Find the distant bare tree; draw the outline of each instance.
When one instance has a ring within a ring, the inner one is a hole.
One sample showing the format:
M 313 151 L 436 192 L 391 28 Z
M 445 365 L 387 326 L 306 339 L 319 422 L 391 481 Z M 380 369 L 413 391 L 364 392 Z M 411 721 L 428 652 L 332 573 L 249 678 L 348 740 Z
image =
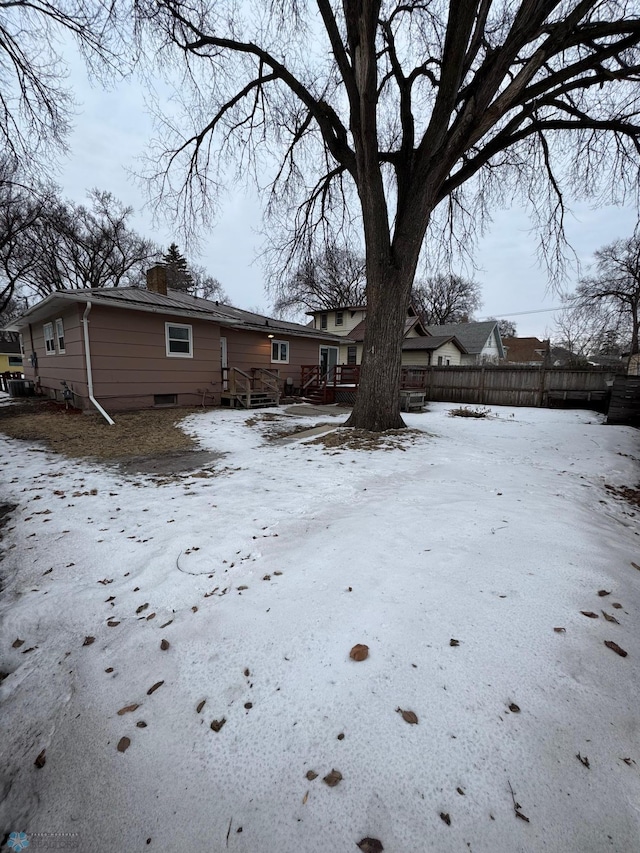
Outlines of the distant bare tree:
M 640 306 L 640 237 L 636 236 L 626 239 L 620 239 L 595 252 L 595 275 L 581 279 L 576 289 L 575 300 L 578 308 L 588 314 L 590 312 L 605 318 L 607 336 L 601 339 L 600 349 L 610 347 L 612 339 L 616 339 L 622 335 L 626 337 L 631 354 L 637 354 L 639 350 Z
M 33 194 L 11 195 L 7 207 L 0 207 L 0 264 L 10 285 L 5 297 L 19 290 L 22 295 L 41 298 L 58 289 L 114 287 L 142 283 L 144 269 L 160 255 L 155 245 L 129 228 L 128 221 L 133 211 L 114 198 L 110 193 L 94 190 L 89 195 L 91 207 L 62 201 L 52 187 Z
M 517 327 L 515 322 L 506 318 L 497 318 L 491 317 L 487 320 L 494 320 L 498 325 L 498 329 L 501 337 L 517 337 Z
M 467 322 L 482 303 L 480 285 L 476 282 L 458 275 L 439 273 L 414 284 L 412 292 L 412 302 L 425 325 L 439 325 L 450 323 Z
M 487 0 L 341 0 L 279 0 L 238 10 L 237 0 L 137 0 L 141 38 L 156 38 L 162 67 L 173 61 L 181 71 L 180 92 L 186 106 L 184 118 L 165 123 L 169 135 L 159 160 L 152 154 L 162 196 L 184 214 L 211 214 L 218 186 L 234 158 L 241 174 L 265 175 L 265 163 L 275 164 L 269 208 L 289 211 L 293 237 L 281 261 L 288 266 L 292 252 L 309 245 L 309 234 L 361 222 L 366 256 L 367 322 L 359 393 L 348 424 L 377 431 L 402 426 L 399 393 L 403 329 L 416 270 L 428 230 L 440 236 L 446 223 L 458 244 L 468 244 L 493 202 L 518 192 L 531 203 L 546 232 L 540 245 L 551 254 L 563 234 L 564 184 L 593 190 L 606 182 L 619 193 L 637 185 L 640 144 L 640 52 L 640 8 L 629 0 L 522 0 L 498 3 Z
M 188 292 L 192 295 L 198 297 L 222 303 L 228 305 L 232 304 L 220 281 L 209 274 L 204 267 L 198 266 L 192 266 L 190 269 L 192 277 L 192 284 Z
M 356 253 L 340 247 L 334 243 L 329 243 L 319 250 L 309 252 L 290 276 L 275 282 L 273 289 L 276 294 L 275 310 L 278 315 L 296 314 L 302 311 L 313 311 L 365 304 L 365 294 L 366 286 L 364 258 Z
M 552 334 L 554 346 L 562 347 L 571 353 L 570 360 L 577 364 L 585 363 L 588 356 L 601 352 L 603 342 L 611 332 L 611 318 L 603 306 L 596 303 L 582 303 L 573 296 L 564 298 L 565 306 L 556 317 Z M 614 335 L 618 336 L 617 328 Z

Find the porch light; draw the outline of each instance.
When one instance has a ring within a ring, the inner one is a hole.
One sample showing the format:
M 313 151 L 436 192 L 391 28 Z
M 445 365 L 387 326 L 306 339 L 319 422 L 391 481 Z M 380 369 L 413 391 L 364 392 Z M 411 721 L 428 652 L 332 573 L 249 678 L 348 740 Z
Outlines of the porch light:
M 272 339 L 274 338 L 274 335 L 272 334 L 268 334 L 267 338 Z

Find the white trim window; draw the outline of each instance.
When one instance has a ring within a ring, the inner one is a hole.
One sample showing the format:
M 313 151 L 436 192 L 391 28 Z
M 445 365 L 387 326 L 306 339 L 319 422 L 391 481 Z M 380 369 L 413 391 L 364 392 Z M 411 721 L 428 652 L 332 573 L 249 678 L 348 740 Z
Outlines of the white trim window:
M 55 343 L 53 323 L 50 322 L 43 325 L 43 331 L 45 350 L 45 354 L 49 355 L 51 354 L 55 354 Z
M 282 341 L 273 339 L 271 342 L 271 363 L 282 363 L 289 364 L 289 342 Z
M 62 318 L 57 318 L 55 321 L 55 334 L 58 351 L 60 353 L 65 353 L 65 345 L 64 326 Z
M 192 326 L 187 324 L 165 323 L 166 353 L 167 357 L 193 358 L 193 345 Z

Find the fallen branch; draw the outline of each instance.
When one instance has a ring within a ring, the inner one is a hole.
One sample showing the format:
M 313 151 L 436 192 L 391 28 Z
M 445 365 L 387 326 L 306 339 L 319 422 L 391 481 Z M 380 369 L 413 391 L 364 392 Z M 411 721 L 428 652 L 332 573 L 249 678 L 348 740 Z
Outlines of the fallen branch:
M 519 803 L 516 801 L 514 792 L 511 785 L 510 781 L 508 781 L 509 788 L 513 802 L 514 810 L 516 817 L 528 823 L 530 822 L 528 817 L 520 811 L 521 807 Z

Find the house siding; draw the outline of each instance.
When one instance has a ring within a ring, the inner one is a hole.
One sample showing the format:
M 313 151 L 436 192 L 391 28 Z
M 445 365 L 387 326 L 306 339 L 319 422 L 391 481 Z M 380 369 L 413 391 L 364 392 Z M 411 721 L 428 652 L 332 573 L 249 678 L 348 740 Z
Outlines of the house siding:
M 88 398 L 85 364 L 83 335 L 80 306 L 74 304 L 63 311 L 58 311 L 40 322 L 30 324 L 28 328 L 22 330 L 23 342 L 25 350 L 23 371 L 26 379 L 34 381 L 46 395 L 58 399 L 62 399 L 62 381 L 66 382 L 68 386 L 74 393 L 74 405 L 84 408 L 83 398 Z M 58 352 L 57 337 L 55 340 L 56 352 L 49 354 L 45 352 L 44 329 L 45 323 L 52 323 L 55 331 L 55 321 L 60 318 L 64 321 L 65 353 Z M 37 356 L 37 364 L 34 368 L 29 360 L 33 351 Z
M 252 368 L 264 368 L 276 374 L 295 389 L 300 387 L 302 365 L 319 365 L 320 346 L 337 346 L 337 342 L 322 342 L 317 339 L 304 338 L 296 336 L 289 336 L 284 332 L 273 331 L 274 340 L 289 342 L 289 363 L 271 362 L 271 339 L 264 333 L 222 327 L 221 335 L 227 339 L 227 359 L 229 368 L 235 367 L 249 374 Z M 220 360 L 218 355 L 218 365 Z
M 324 312 L 316 312 L 314 315 L 314 329 L 340 335 L 346 335 L 362 321 L 366 315 L 366 311 L 362 310 L 353 311 L 349 309 L 343 309 L 343 325 L 336 326 L 336 311 L 332 310 Z M 321 323 L 321 318 L 322 314 L 327 314 L 327 328 L 322 330 Z
M 89 335 L 94 392 L 95 398 L 109 411 L 146 408 L 154 406 L 154 395 L 176 395 L 178 406 L 202 404 L 203 390 L 207 390 L 206 403 L 219 403 L 221 384 L 219 326 L 214 323 L 161 314 L 150 314 L 94 305 L 89 315 Z M 80 305 L 31 325 L 23 334 L 27 355 L 25 359 L 25 377 L 37 382 L 45 394 L 61 400 L 63 379 L 74 394 L 73 403 L 80 408 L 91 409 L 87 382 L 82 319 L 85 305 Z M 192 325 L 193 358 L 175 358 L 166 355 L 165 322 Z M 55 322 L 56 317 L 63 317 L 65 334 L 65 353 L 45 354 L 44 323 Z M 29 365 L 31 346 L 36 351 L 38 362 L 36 370 Z

